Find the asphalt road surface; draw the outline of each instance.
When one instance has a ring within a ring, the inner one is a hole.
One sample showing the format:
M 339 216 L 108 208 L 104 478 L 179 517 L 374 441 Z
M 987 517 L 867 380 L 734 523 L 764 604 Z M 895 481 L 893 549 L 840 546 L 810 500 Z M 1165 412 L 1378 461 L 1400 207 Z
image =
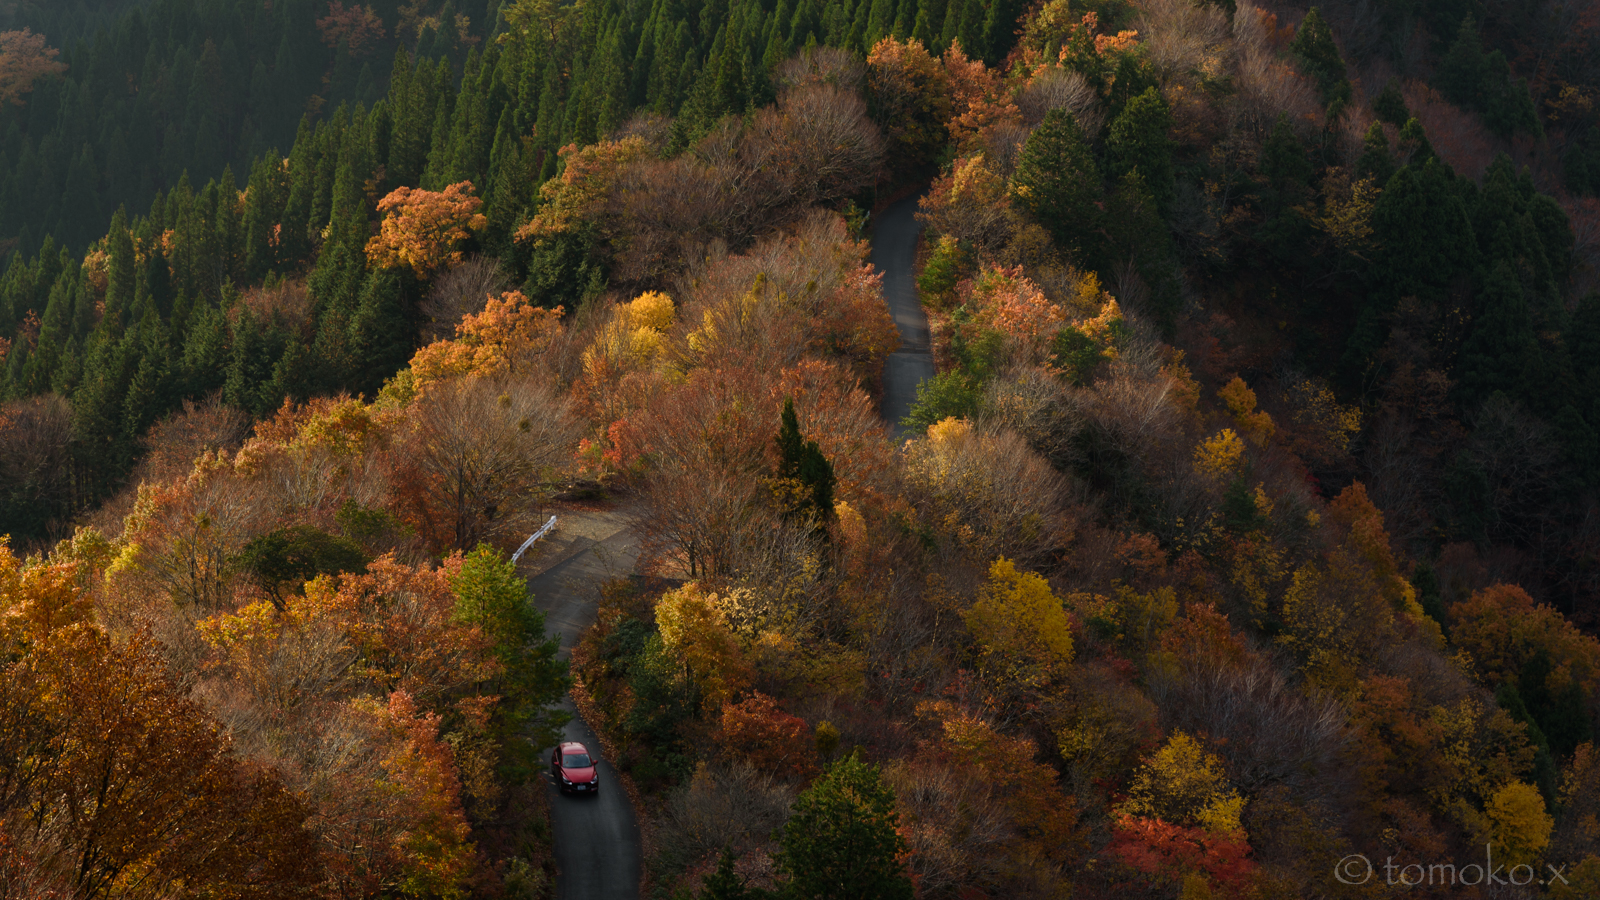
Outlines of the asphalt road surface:
M 922 225 L 914 218 L 919 197 L 913 196 L 896 202 L 877 217 L 872 232 L 871 264 L 883 275 L 883 293 L 902 340 L 901 348 L 888 356 L 885 362 L 882 414 L 898 437 L 902 432 L 899 423 L 910 411 L 915 400 L 917 387 L 922 381 L 932 379 L 935 373 L 931 352 L 928 323 L 920 302 L 913 276 L 916 241 Z
M 550 785 L 558 900 L 638 900 L 642 850 L 633 810 L 612 766 L 604 759 L 600 741 L 567 700 L 563 707 L 574 714 L 564 731 L 564 740 L 582 742 L 593 754 L 601 756 L 599 795 L 561 796 L 554 785 Z M 525 557 L 524 569 L 534 572 L 529 582 L 535 605 L 545 612 L 547 628 L 561 636 L 561 657 L 566 658 L 574 642 L 595 619 L 600 583 L 632 572 L 639 552 L 637 540 L 628 530 L 626 512 L 610 509 L 560 513 L 556 530 Z

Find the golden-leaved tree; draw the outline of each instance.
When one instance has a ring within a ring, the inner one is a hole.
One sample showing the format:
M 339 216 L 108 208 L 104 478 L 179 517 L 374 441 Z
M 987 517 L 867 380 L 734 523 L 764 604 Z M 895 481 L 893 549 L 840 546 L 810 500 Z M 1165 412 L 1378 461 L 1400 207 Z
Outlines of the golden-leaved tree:
M 1064 677 L 1073 658 L 1074 649 L 1070 617 L 1043 577 L 1035 573 L 1019 571 L 1012 561 L 1001 558 L 990 565 L 989 580 L 976 601 L 962 615 L 978 646 L 980 670 L 1005 694 L 1033 694 Z

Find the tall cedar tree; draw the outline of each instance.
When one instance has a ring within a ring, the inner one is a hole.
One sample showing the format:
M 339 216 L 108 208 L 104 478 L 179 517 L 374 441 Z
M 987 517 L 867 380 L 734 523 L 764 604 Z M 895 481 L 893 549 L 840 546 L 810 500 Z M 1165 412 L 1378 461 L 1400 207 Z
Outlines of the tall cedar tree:
M 1173 155 L 1174 145 L 1168 135 L 1173 123 L 1169 105 L 1158 88 L 1152 86 L 1131 100 L 1112 123 L 1106 141 L 1106 175 L 1110 180 L 1119 181 L 1133 171 L 1138 171 L 1149 193 L 1164 216 L 1170 208 L 1174 191 Z
M 1028 214 L 1051 233 L 1060 248 L 1083 257 L 1093 258 L 1097 249 L 1098 206 L 1103 190 L 1101 176 L 1080 125 L 1068 111 L 1056 108 L 1048 113 L 1041 124 L 1027 139 L 1010 185 L 1011 194 Z
M 853 754 L 832 765 L 825 774 L 796 800 L 782 834 L 777 866 L 789 877 L 786 887 L 792 896 L 816 900 L 911 900 L 914 888 L 901 860 L 907 848 L 898 831 L 899 819 L 893 791 L 882 781 L 878 770 Z
M 780 458 L 777 473 L 780 484 L 792 485 L 797 495 L 790 503 L 787 512 L 793 516 L 811 516 L 815 518 L 819 534 L 826 536 L 826 525 L 834 516 L 833 492 L 836 480 L 832 465 L 821 451 L 817 441 L 806 441 L 799 428 L 793 400 L 789 398 L 785 402 L 781 417 L 781 425 L 776 440 Z
M 1455 41 L 1439 65 L 1436 78 L 1441 92 L 1455 104 L 1479 111 L 1486 125 L 1497 134 L 1507 138 L 1520 133 L 1540 136 L 1542 128 L 1525 80 L 1514 79 L 1504 54 L 1498 50 L 1485 52 L 1477 22 L 1469 15 L 1462 22 Z
M 1331 30 L 1317 7 L 1312 7 L 1300 24 L 1290 47 L 1304 72 L 1316 82 L 1324 104 L 1331 109 L 1337 104 L 1341 106 L 1349 102 L 1352 93 L 1345 65 L 1333 40 Z

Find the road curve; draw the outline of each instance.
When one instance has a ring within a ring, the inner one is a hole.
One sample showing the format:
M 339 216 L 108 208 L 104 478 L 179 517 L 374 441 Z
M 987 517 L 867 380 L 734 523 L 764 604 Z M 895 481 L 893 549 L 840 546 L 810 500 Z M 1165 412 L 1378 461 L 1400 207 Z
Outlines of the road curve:
M 913 277 L 916 245 L 921 226 L 915 217 L 919 197 L 914 195 L 893 203 L 877 217 L 872 230 L 871 263 L 883 277 L 883 295 L 901 336 L 901 347 L 886 358 L 883 379 L 882 414 L 898 438 L 902 433 L 900 422 L 912 409 L 918 385 L 934 376 L 928 324 Z
M 628 528 L 629 513 L 619 509 L 562 512 L 555 532 L 539 544 L 524 564 L 535 605 L 545 613 L 547 629 L 561 636 L 561 659 L 596 618 L 599 585 L 607 580 L 631 573 L 639 553 L 638 541 Z M 563 797 L 550 785 L 558 900 L 637 900 L 642 864 L 642 847 L 634 812 L 608 760 L 599 765 L 602 788 L 597 796 Z M 883 276 L 883 293 L 903 342 L 885 361 L 882 414 L 898 437 L 900 420 L 910 412 L 919 383 L 934 376 L 927 321 L 913 278 L 916 242 L 921 226 L 915 217 L 919 197 L 913 196 L 892 204 L 875 220 L 870 261 Z M 567 699 L 562 706 L 574 715 L 564 730 L 564 739 L 582 742 L 594 753 L 602 752 L 598 738 Z
M 528 579 L 535 606 L 545 612 L 547 629 L 561 636 L 560 657 L 566 658 L 577 639 L 595 621 L 599 586 L 606 580 L 631 573 L 639 552 L 638 541 L 628 529 L 626 512 L 611 509 L 561 512 L 557 527 L 525 567 L 537 573 Z M 633 810 L 611 764 L 602 758 L 599 768 L 601 787 L 597 796 L 562 796 L 550 785 L 558 900 L 638 900 L 643 850 Z M 562 707 L 574 715 L 564 730 L 564 740 L 580 741 L 595 754 L 602 754 L 600 742 L 567 698 Z

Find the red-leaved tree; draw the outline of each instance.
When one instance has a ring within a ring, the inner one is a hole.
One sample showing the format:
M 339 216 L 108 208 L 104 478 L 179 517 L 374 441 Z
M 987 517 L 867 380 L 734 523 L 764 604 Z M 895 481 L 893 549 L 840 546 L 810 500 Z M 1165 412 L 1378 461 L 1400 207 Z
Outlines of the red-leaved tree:
M 1251 847 L 1242 835 L 1222 835 L 1197 827 L 1181 827 L 1157 819 L 1122 817 L 1115 823 L 1113 840 L 1106 850 L 1116 859 L 1140 873 L 1157 881 L 1182 884 L 1186 875 L 1202 875 L 1225 896 L 1244 896 L 1257 865 L 1250 859 Z
M 773 698 L 755 691 L 748 699 L 723 707 L 718 745 L 746 759 L 759 770 L 779 775 L 805 777 L 815 774 L 817 766 L 809 730 L 804 720 L 784 711 Z

